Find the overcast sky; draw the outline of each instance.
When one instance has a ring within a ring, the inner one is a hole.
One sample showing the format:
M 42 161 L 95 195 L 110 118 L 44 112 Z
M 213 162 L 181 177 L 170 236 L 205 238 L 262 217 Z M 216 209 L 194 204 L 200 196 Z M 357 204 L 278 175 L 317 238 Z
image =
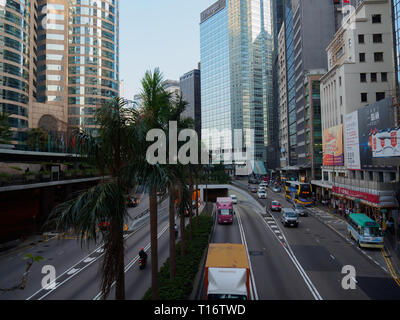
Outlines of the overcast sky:
M 178 80 L 181 75 L 196 68 L 200 59 L 200 34 L 199 29 L 200 13 L 217 0 L 120 0 L 120 79 L 124 81 L 123 94 L 125 98 L 130 99 L 140 91 L 140 82 L 146 70 L 152 70 L 156 67 L 160 68 L 166 79 Z

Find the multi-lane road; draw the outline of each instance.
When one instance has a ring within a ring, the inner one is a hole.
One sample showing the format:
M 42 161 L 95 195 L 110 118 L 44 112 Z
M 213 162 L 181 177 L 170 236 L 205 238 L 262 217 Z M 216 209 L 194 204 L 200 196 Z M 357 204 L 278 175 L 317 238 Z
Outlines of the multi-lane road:
M 259 200 L 247 191 L 247 184 L 232 186 L 230 193 L 237 195 L 239 202 L 234 207 L 235 213 L 233 225 L 221 225 L 215 224 L 211 238 L 212 243 L 245 243 L 251 266 L 251 285 L 253 298 L 263 300 L 286 299 L 290 300 L 351 299 L 400 299 L 400 287 L 395 281 L 380 252 L 371 250 L 359 250 L 341 231 L 344 222 L 335 221 L 316 209 L 310 210 L 310 216 L 301 218 L 299 228 L 284 228 L 280 222 L 280 213 L 270 213 L 266 208 L 271 200 L 279 200 L 285 208 L 291 206 L 281 194 L 277 194 L 268 189 L 268 200 Z M 43 242 L 29 248 L 0 256 L 0 288 L 10 287 L 18 282 L 24 271 L 25 265 L 21 259 L 26 252 L 46 258 L 41 264 L 34 264 L 30 272 L 26 289 L 0 294 L 0 299 L 90 300 L 99 298 L 100 277 L 99 272 L 102 255 L 101 245 L 90 245 L 81 247 L 79 242 L 71 237 Z M 140 271 L 137 265 L 139 249 L 143 247 L 149 252 L 149 223 L 148 214 L 130 222 L 125 244 L 126 298 L 137 300 L 142 298 L 145 292 L 151 285 L 151 260 L 145 270 Z M 169 251 L 168 220 L 168 199 L 159 204 L 159 267 L 167 259 Z M 47 290 L 42 288 L 42 280 L 45 275 L 41 273 L 43 265 L 53 265 L 56 271 L 56 286 Z M 345 290 L 342 285 L 342 281 L 345 276 L 342 272 L 343 266 L 353 266 L 356 272 L 354 279 L 356 286 L 354 290 Z M 144 197 L 140 205 L 129 211 L 131 217 L 136 218 L 148 208 L 148 198 Z M 110 300 L 115 296 L 111 291 Z

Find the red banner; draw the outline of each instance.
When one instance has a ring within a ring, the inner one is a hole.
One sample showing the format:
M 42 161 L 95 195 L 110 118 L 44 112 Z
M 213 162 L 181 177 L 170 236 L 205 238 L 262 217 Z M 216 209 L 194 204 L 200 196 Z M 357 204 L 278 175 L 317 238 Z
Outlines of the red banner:
M 379 195 L 375 195 L 357 191 L 339 187 L 334 186 L 333 188 L 333 192 L 339 194 L 356 198 L 371 202 L 377 204 L 379 204 L 379 199 L 380 201 Z

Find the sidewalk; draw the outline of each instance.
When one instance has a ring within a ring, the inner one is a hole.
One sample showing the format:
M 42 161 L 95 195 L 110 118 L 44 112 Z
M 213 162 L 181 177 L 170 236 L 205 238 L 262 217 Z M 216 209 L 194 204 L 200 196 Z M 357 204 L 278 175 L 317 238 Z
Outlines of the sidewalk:
M 40 243 L 45 242 L 47 237 L 43 234 L 39 234 L 41 235 L 33 235 L 29 236 L 24 240 L 19 239 L 7 242 L 0 244 L 0 258 L 3 256 L 13 252 L 29 248 L 37 245 Z
M 390 233 L 388 231 L 384 238 L 384 243 L 386 251 L 388 255 L 387 257 L 391 262 L 396 272 L 398 277 L 400 276 L 400 241 L 398 240 L 397 239 L 398 243 L 397 250 L 395 250 L 395 242 L 394 236 Z M 333 210 L 329 209 L 329 207 L 321 205 L 322 204 L 315 204 L 314 207 L 321 210 L 326 212 L 337 218 L 347 222 L 347 221 L 344 216 L 341 215 L 337 213 L 333 213 Z

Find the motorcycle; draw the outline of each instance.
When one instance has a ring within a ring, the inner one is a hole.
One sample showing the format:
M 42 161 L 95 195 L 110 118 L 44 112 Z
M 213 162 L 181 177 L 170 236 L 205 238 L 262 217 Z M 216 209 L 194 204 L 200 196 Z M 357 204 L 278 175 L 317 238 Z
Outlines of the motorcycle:
M 142 270 L 145 268 L 147 262 L 147 258 L 140 258 L 139 261 L 139 269 Z

